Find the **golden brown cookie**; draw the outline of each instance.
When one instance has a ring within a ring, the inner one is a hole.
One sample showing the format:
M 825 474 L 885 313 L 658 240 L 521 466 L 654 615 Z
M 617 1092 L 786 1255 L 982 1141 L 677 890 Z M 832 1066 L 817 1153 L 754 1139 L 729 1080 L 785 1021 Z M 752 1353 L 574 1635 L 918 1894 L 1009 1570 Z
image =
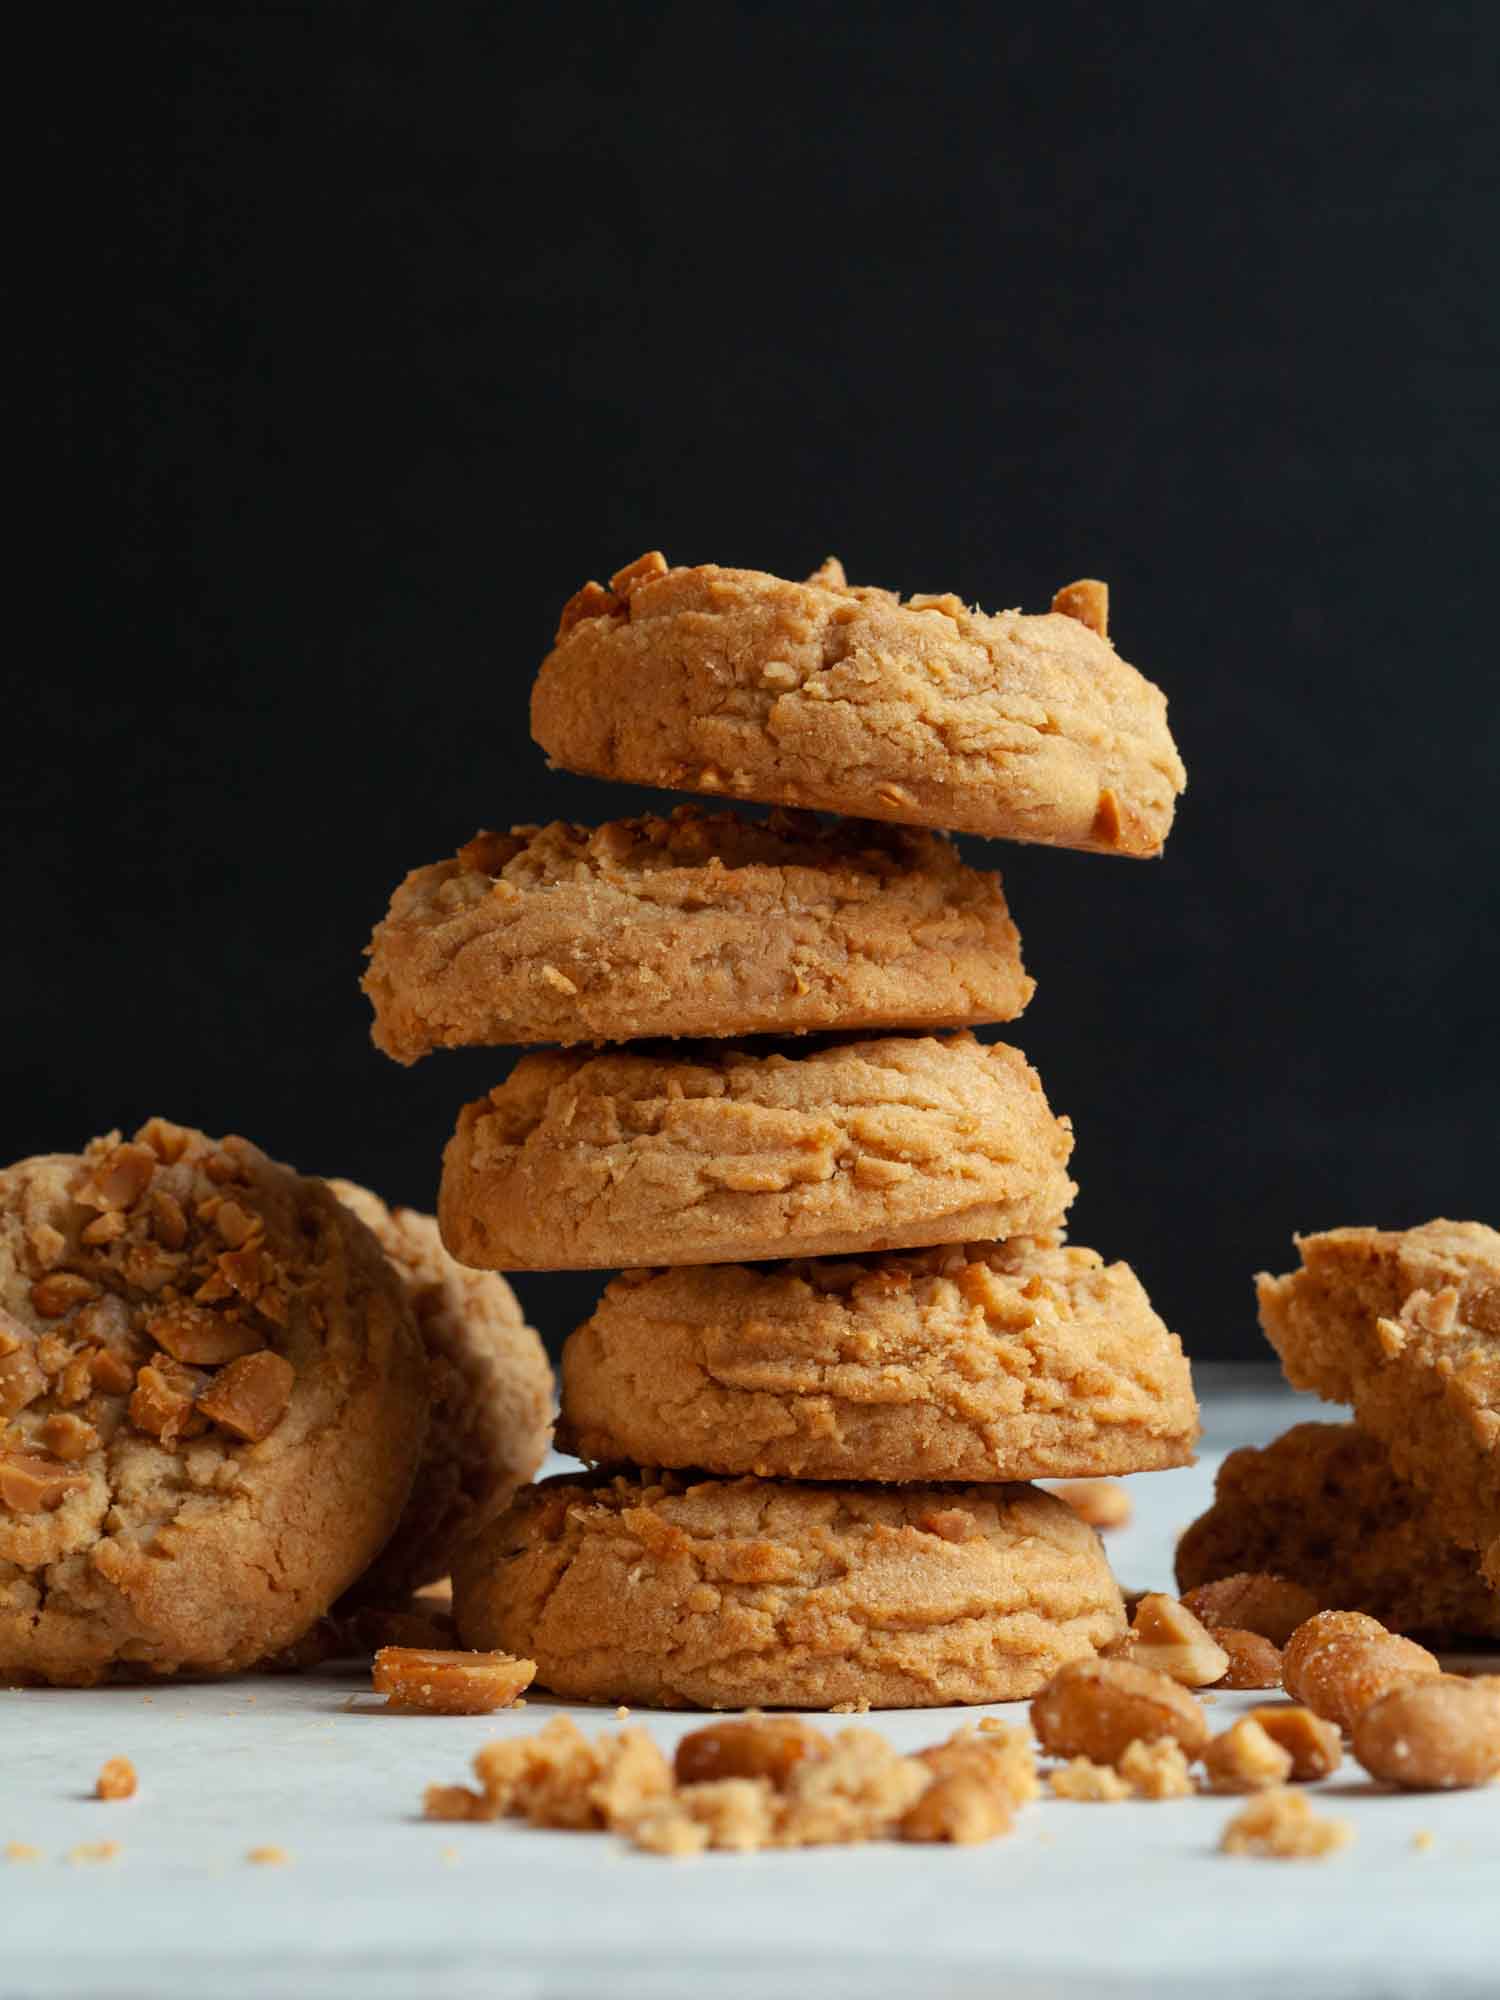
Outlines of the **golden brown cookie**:
M 457 1547 L 496 1517 L 539 1466 L 547 1447 L 553 1416 L 553 1377 L 544 1349 L 503 1276 L 463 1268 L 444 1251 L 435 1219 L 408 1208 L 389 1209 L 376 1195 L 347 1181 L 330 1180 L 328 1185 L 375 1235 L 400 1276 L 426 1347 L 433 1416 L 417 1478 L 395 1534 L 354 1590 L 359 1600 L 391 1603 L 449 1572 Z
M 0 1673 L 76 1685 L 116 1675 L 235 1671 L 296 1642 L 389 1539 L 409 1495 L 427 1431 L 428 1391 L 421 1342 L 400 1282 L 372 1234 L 322 1185 L 273 1162 L 240 1137 L 218 1140 L 154 1119 L 126 1144 L 114 1133 L 77 1155 L 30 1158 L 0 1173 L 0 1606 Z
M 532 734 L 556 764 L 592 775 L 1110 853 L 1153 856 L 1163 845 L 1186 775 L 1168 729 L 1162 692 L 1119 657 L 1108 640 L 1104 585 L 1071 585 L 1043 615 L 972 612 L 953 595 L 901 598 L 886 590 L 850 587 L 833 559 L 803 584 L 714 564 L 671 568 L 655 553 L 618 572 L 609 591 L 590 583 L 564 609 L 554 649 L 540 670 L 532 698 Z
M 1480 1566 L 1492 1583 L 1500 1584 L 1500 1233 L 1479 1224 L 1439 1220 L 1406 1231 L 1348 1228 L 1297 1238 L 1304 1268 L 1287 1276 L 1257 1278 L 1261 1323 L 1292 1384 L 1353 1407 L 1359 1425 L 1386 1445 L 1395 1471 L 1426 1495 L 1441 1531 L 1460 1546 L 1480 1552 Z
M 1187 1463 L 1198 1430 L 1188 1361 L 1127 1265 L 1105 1265 L 1094 1251 L 1019 1239 L 866 1258 L 626 1272 L 610 1284 L 593 1316 L 568 1339 L 563 1356 L 564 1411 L 559 1446 L 589 1460 L 799 1479 L 990 1482 L 1134 1472 Z
M 509 1651 L 537 1661 L 537 1681 L 561 1696 L 661 1706 L 826 1708 L 844 1702 L 906 1707 L 1019 1699 L 1039 1689 L 1060 1666 L 1118 1639 L 1125 1627 L 1122 1601 L 1096 1536 L 1061 1502 L 1028 1486 L 840 1487 L 745 1480 L 686 1483 L 671 1474 L 554 1479 L 524 1490 L 503 1517 L 464 1550 L 454 1573 L 455 1611 L 461 1645 Z
M 1033 993 L 998 877 L 967 868 L 943 837 L 856 820 L 823 827 L 812 815 L 778 811 L 764 824 L 684 806 L 671 815 L 613 822 L 592 830 L 562 823 L 477 836 L 454 858 L 408 875 L 373 938 L 364 986 L 375 1008 L 374 1040 L 387 1054 L 407 1063 L 441 1046 L 747 1035 L 833 1029 L 953 1027 L 1013 1019 Z
M 444 1242 L 461 1262 L 486 1268 L 549 1269 L 751 1261 L 787 1255 L 826 1255 L 1049 1231 L 1075 1192 L 1065 1172 L 1072 1128 L 1052 1115 L 1036 1076 L 1017 1049 L 959 1034 L 949 1037 L 892 1037 L 794 1047 L 785 1053 L 728 1044 L 666 1044 L 598 1054 L 539 1052 L 523 1057 L 504 1084 L 464 1110 L 446 1153 L 438 1208 Z
M 1438 1636 L 1500 1636 L 1500 1599 L 1480 1575 L 1476 1557 L 1443 1536 L 1421 1494 L 1395 1474 L 1384 1447 L 1354 1425 L 1299 1424 L 1264 1449 L 1242 1448 L 1228 1454 L 1216 1478 L 1214 1504 L 1185 1531 L 1176 1550 L 1176 1575 L 1182 1591 L 1244 1572 L 1279 1574 L 1313 1593 L 1319 1609 L 1363 1611 L 1391 1630 Z

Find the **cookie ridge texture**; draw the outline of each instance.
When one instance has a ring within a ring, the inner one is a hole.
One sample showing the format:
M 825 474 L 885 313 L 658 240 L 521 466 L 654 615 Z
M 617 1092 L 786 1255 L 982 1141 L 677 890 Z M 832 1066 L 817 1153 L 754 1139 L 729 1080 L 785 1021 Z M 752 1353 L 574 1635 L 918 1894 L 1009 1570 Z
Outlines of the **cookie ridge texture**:
M 519 1652 L 538 1663 L 537 1681 L 563 1697 L 679 1707 L 829 1707 L 846 1702 L 905 1707 L 1020 1699 L 1037 1690 L 1067 1661 L 1092 1655 L 1124 1631 L 1123 1604 L 1096 1536 L 1060 1501 L 1029 1486 L 846 1487 L 746 1480 L 691 1481 L 647 1472 L 628 1478 L 555 1478 L 522 1491 L 504 1517 L 465 1550 L 455 1571 L 455 1613 L 462 1645 Z
M 810 814 L 777 809 L 762 823 L 684 805 L 668 816 L 649 815 L 590 828 L 561 822 L 477 835 L 453 859 L 411 871 L 372 938 L 363 986 L 374 1007 L 373 1039 L 386 1054 L 408 1063 L 439 1047 L 746 1035 L 877 1028 L 934 1029 L 1014 1019 L 1033 992 L 998 876 L 968 868 L 942 835 L 852 819 L 824 826 Z
M 1072 1144 L 1070 1123 L 1050 1112 L 1038 1078 L 1017 1049 L 962 1032 L 946 1037 L 883 1037 L 775 1049 L 708 1043 L 647 1045 L 597 1054 L 543 1050 L 523 1056 L 503 1085 L 464 1110 L 446 1152 L 438 1205 L 444 1243 L 460 1262 L 499 1269 L 552 1269 L 743 1262 L 794 1255 L 822 1256 L 1043 1232 L 1055 1228 L 1075 1190 L 1064 1169 Z
M 1500 1584 L 1500 1233 L 1479 1223 L 1438 1220 L 1404 1231 L 1348 1227 L 1297 1238 L 1303 1268 L 1278 1279 L 1263 1274 L 1256 1280 L 1261 1323 L 1292 1385 L 1352 1406 L 1358 1424 L 1385 1445 L 1396 1472 L 1426 1496 L 1442 1532 L 1462 1547 L 1475 1550 L 1488 1581 Z
M 115 1132 L 74 1155 L 33 1157 L 0 1172 L 0 1596 L 0 1670 L 16 1678 L 82 1685 L 113 1677 L 237 1671 L 296 1642 L 373 1559 L 393 1532 L 412 1487 L 428 1423 L 428 1386 L 420 1339 L 402 1287 L 374 1236 L 321 1182 L 296 1174 L 239 1137 L 217 1140 L 154 1118 L 127 1143 Z
M 1107 594 L 1101 584 L 1073 585 L 1059 592 L 1049 613 L 984 615 L 950 594 L 912 596 L 849 585 L 833 558 L 803 583 L 715 564 L 671 567 L 655 552 L 619 571 L 608 590 L 590 583 L 569 602 L 532 694 L 532 734 L 554 763 L 589 775 L 1109 853 L 1149 857 L 1161 851 L 1185 780 L 1160 689 L 1120 658 L 1107 638 Z
M 792 1479 L 993 1482 L 1122 1474 L 1190 1463 L 1198 1426 L 1190 1373 L 1180 1342 L 1160 1321 L 1131 1268 L 1084 1248 L 1017 1239 L 847 1260 L 629 1271 L 616 1278 L 564 1348 L 561 1448 L 597 1464 L 632 1463 Z

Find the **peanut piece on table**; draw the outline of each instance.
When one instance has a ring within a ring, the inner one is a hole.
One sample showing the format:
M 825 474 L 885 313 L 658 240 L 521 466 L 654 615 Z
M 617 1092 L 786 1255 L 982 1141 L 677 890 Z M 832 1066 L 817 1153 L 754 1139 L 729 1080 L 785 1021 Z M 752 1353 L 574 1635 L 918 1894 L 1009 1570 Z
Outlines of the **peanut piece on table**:
M 1137 1604 L 1131 1630 L 1133 1642 L 1129 1657 L 1136 1665 L 1156 1669 L 1185 1687 L 1206 1687 L 1221 1681 L 1229 1669 L 1229 1656 L 1195 1615 L 1178 1601 L 1162 1593 L 1149 1593 Z
M 1150 1742 L 1166 1736 L 1175 1739 L 1190 1758 L 1197 1756 L 1209 1738 L 1207 1714 L 1191 1694 L 1167 1676 L 1130 1660 L 1081 1660 L 1063 1667 L 1033 1700 L 1029 1714 L 1038 1739 L 1049 1754 L 1069 1758 L 1082 1756 L 1096 1763 L 1115 1764 L 1134 1741 Z
M 1212 1636 L 1229 1657 L 1229 1668 L 1218 1685 L 1229 1690 L 1268 1690 L 1280 1688 L 1282 1681 L 1281 1654 L 1273 1643 L 1258 1633 L 1229 1627 L 1213 1629 Z
M 767 1779 L 777 1790 L 784 1790 L 792 1768 L 806 1760 L 827 1758 L 829 1740 L 817 1730 L 794 1717 L 772 1717 L 752 1713 L 741 1719 L 714 1723 L 685 1735 L 677 1746 L 674 1763 L 676 1782 L 685 1785 L 731 1779 Z
M 1441 1673 L 1435 1657 L 1414 1642 L 1391 1633 L 1377 1621 L 1357 1612 L 1320 1612 L 1300 1626 L 1288 1642 L 1283 1654 L 1283 1683 L 1289 1695 L 1348 1732 L 1363 1709 L 1389 1689 L 1408 1681 Z
M 1243 1717 L 1211 1741 L 1203 1753 L 1203 1765 L 1210 1789 L 1219 1792 L 1257 1791 L 1285 1785 L 1293 1770 L 1293 1756 L 1270 1736 L 1262 1725 L 1251 1717 Z
M 1003 1790 L 977 1776 L 962 1772 L 935 1777 L 901 1819 L 899 1830 L 905 1840 L 962 1844 L 978 1844 L 1008 1833 L 1014 1820 L 1010 1801 Z
M 1312 1782 L 1326 1777 L 1339 1768 L 1343 1757 L 1342 1737 L 1338 1727 L 1305 1707 L 1289 1705 L 1265 1705 L 1252 1708 L 1247 1719 L 1254 1720 L 1291 1758 L 1291 1777 L 1294 1782 Z
M 512 1704 L 535 1677 L 536 1663 L 499 1653 L 437 1651 L 403 1647 L 385 1647 L 376 1652 L 372 1675 L 373 1690 L 387 1695 L 387 1708 L 442 1714 L 487 1714 Z
M 1212 1630 L 1222 1625 L 1252 1631 L 1282 1648 L 1295 1630 L 1318 1612 L 1319 1606 L 1312 1593 L 1300 1585 L 1273 1574 L 1241 1572 L 1184 1592 L 1181 1601 Z
M 1472 1684 L 1456 1677 L 1425 1678 L 1394 1687 L 1375 1699 L 1356 1718 L 1353 1727 L 1353 1755 L 1373 1778 L 1407 1789 L 1460 1789 L 1485 1785 L 1500 1771 L 1500 1690 Z
M 122 1800 L 133 1796 L 137 1789 L 137 1774 L 129 1758 L 114 1757 L 107 1760 L 98 1774 L 95 1788 L 96 1796 L 102 1800 Z

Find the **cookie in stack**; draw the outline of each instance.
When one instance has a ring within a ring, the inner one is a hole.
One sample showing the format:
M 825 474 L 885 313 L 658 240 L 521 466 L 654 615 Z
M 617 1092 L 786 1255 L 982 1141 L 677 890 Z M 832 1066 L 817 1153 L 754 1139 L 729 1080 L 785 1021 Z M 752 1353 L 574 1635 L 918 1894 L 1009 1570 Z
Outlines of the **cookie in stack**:
M 1500 1636 L 1500 1233 L 1479 1224 L 1439 1220 L 1401 1232 L 1353 1226 L 1298 1238 L 1302 1269 L 1257 1280 L 1261 1324 L 1292 1385 L 1353 1408 L 1354 1424 L 1300 1423 L 1266 1448 L 1235 1450 L 1220 1468 L 1214 1505 L 1184 1533 L 1177 1555 L 1178 1584 L 1185 1589 L 1239 1572 L 1272 1571 L 1304 1585 L 1324 1608 L 1363 1611 L 1395 1630 L 1421 1632 L 1439 1638 Z
M 851 588 L 833 562 L 802 584 L 712 565 L 673 569 L 654 554 L 571 600 L 533 695 L 533 733 L 555 763 L 593 775 L 772 804 L 767 822 L 693 808 L 591 829 L 559 825 L 477 836 L 455 859 L 409 875 L 370 947 L 376 1043 L 403 1062 L 445 1045 L 547 1042 L 461 1117 L 446 1156 L 438 1213 L 446 1247 L 466 1265 L 504 1271 L 625 1267 L 565 1349 L 561 1439 L 596 1470 L 531 1487 L 458 1557 L 454 1606 L 463 1643 L 534 1658 L 540 1683 L 565 1696 L 668 1705 L 899 1706 L 1019 1698 L 1124 1630 L 1121 1598 L 1094 1533 L 1032 1478 L 1119 1474 L 1185 1462 L 1197 1431 L 1187 1364 L 1129 1269 L 1062 1243 L 1072 1135 L 1019 1050 L 969 1031 L 1018 1016 L 1032 991 L 998 878 L 967 868 L 937 828 L 1137 855 L 1160 850 L 1183 779 L 1160 695 L 1107 642 L 1103 585 L 1072 585 L 1043 616 L 971 613 L 957 600 Z

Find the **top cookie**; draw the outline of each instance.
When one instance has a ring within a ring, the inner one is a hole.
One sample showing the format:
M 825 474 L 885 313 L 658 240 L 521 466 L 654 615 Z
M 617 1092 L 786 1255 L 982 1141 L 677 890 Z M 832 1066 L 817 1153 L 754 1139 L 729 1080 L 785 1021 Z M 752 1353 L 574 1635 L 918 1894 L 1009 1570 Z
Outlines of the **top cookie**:
M 1147 856 L 1160 852 L 1186 775 L 1167 727 L 1165 696 L 1116 654 L 1106 637 L 1105 586 L 1079 583 L 1059 592 L 1049 614 L 971 612 L 954 595 L 901 598 L 882 589 L 851 587 L 832 558 L 804 584 L 712 564 L 672 568 L 652 553 L 616 574 L 608 591 L 591 582 L 564 609 L 554 649 L 540 670 L 532 698 L 532 734 L 554 762 L 586 774 L 1108 853 Z
M 1485 1576 L 1500 1585 L 1500 1233 L 1481 1225 L 1438 1220 L 1400 1233 L 1356 1226 L 1297 1239 L 1304 1269 L 1277 1279 L 1262 1274 L 1257 1280 L 1261 1323 L 1292 1385 L 1353 1406 L 1359 1425 L 1386 1445 L 1395 1470 L 1429 1498 L 1438 1524 L 1458 1545 L 1479 1551 Z
M 30 1158 L 0 1173 L 0 1641 L 0 1672 L 80 1685 L 114 1674 L 237 1671 L 295 1642 L 367 1566 L 395 1528 L 416 1473 L 428 1418 L 428 1386 L 420 1339 L 399 1279 L 370 1231 L 323 1185 L 275 1163 L 241 1138 L 219 1141 L 154 1118 L 127 1144 L 113 1133 L 77 1155 Z
M 683 805 L 671 814 L 612 822 L 594 829 L 563 823 L 478 835 L 453 859 L 412 871 L 373 937 L 365 986 L 375 1008 L 374 1040 L 387 1054 L 407 1063 L 440 1046 L 736 1036 L 832 1029 L 961 1027 L 1015 1018 L 1032 994 L 998 876 L 967 868 L 942 836 L 859 821 L 823 826 L 810 814 L 776 811 L 764 824 Z

